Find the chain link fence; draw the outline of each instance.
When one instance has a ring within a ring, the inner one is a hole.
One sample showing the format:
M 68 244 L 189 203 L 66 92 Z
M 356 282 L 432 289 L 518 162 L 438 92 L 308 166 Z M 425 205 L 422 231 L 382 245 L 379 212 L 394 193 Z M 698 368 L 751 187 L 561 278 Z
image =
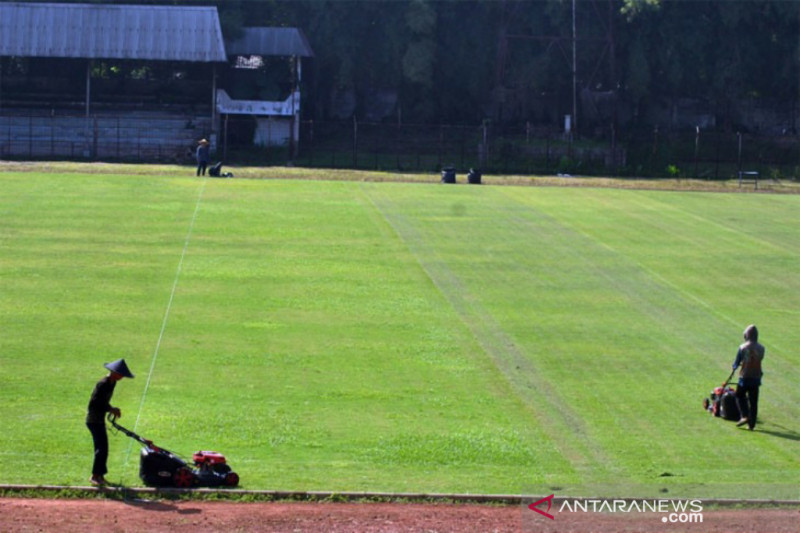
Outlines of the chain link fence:
M 436 172 L 445 167 L 456 167 L 461 173 L 476 167 L 487 173 L 518 174 L 570 174 L 717 179 L 733 179 L 742 171 L 754 171 L 765 177 L 776 179 L 797 179 L 800 175 L 800 139 L 797 135 L 767 136 L 736 132 L 661 130 L 657 128 L 619 133 L 612 127 L 597 131 L 592 139 L 575 138 L 566 133 L 527 124 L 503 126 L 488 123 L 472 126 L 364 123 L 353 120 L 345 122 L 303 122 L 301 126 L 300 152 L 294 163 L 302 166 L 421 172 Z
M 228 134 L 235 151 L 228 156 L 229 164 L 285 164 L 288 160 L 299 166 L 411 172 L 439 172 L 447 166 L 462 174 L 473 168 L 489 174 L 594 175 L 712 179 L 735 179 L 741 172 L 756 173 L 763 179 L 800 179 L 800 137 L 795 134 L 769 136 L 731 131 L 642 129 L 621 134 L 612 127 L 595 131 L 591 140 L 530 124 L 498 125 L 487 122 L 475 125 L 430 125 L 344 121 L 301 121 L 298 145 L 261 148 L 253 146 L 253 117 L 241 117 L 242 128 L 231 128 Z M 190 113 L 172 114 L 160 112 L 112 113 L 86 115 L 51 112 L 0 111 L 0 158 L 35 159 L 70 159 L 192 162 L 197 139 L 212 135 L 211 118 Z

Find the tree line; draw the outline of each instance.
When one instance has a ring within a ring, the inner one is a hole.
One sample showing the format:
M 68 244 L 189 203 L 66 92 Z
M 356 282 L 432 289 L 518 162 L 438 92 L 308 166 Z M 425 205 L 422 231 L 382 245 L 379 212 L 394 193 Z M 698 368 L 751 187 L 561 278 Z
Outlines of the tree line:
M 798 98 L 800 71 L 800 3 L 786 0 L 456 0 L 229 0 L 217 3 L 225 36 L 234 36 L 246 25 L 298 26 L 305 32 L 316 55 L 303 72 L 309 98 L 304 109 L 310 119 L 355 117 L 433 123 L 475 123 L 484 120 L 559 125 L 565 115 L 576 111 L 579 124 L 618 122 L 637 124 L 647 121 L 649 108 L 682 100 L 700 101 L 723 125 L 736 120 L 735 106 L 744 99 L 783 109 L 792 117 Z
M 216 5 L 225 38 L 236 38 L 246 26 L 296 26 L 305 32 L 316 56 L 303 64 L 304 120 L 354 119 L 377 122 L 444 124 L 532 124 L 536 126 L 561 127 L 567 114 L 583 134 L 599 129 L 650 125 L 683 104 L 712 117 L 715 128 L 739 129 L 743 102 L 780 114 L 787 132 L 796 133 L 797 102 L 800 95 L 800 2 L 791 0 L 256 0 L 172 1 L 174 5 Z M 273 68 L 255 83 L 266 100 L 287 89 L 287 82 L 275 79 L 275 58 L 268 62 Z M 130 3 L 163 4 L 167 0 L 140 0 Z M 241 84 L 253 83 L 252 77 L 242 76 Z M 228 85 L 240 83 L 232 73 Z

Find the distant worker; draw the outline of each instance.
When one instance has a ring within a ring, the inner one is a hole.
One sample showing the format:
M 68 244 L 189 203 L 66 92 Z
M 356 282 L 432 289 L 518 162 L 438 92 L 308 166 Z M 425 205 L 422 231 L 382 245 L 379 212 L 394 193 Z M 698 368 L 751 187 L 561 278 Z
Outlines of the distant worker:
M 750 431 L 754 429 L 757 420 L 759 391 L 763 374 L 762 369 L 762 361 L 765 355 L 765 347 L 758 343 L 758 331 L 755 325 L 749 325 L 744 331 L 743 335 L 745 342 L 739 346 L 736 358 L 733 364 L 733 370 L 740 368 L 738 384 L 736 392 L 737 402 L 741 416 L 736 426 L 748 425 Z
M 95 486 L 105 485 L 107 483 L 104 476 L 107 472 L 108 442 L 105 419 L 107 413 L 111 413 L 116 417 L 121 417 L 120 409 L 109 405 L 117 382 L 124 377 L 134 378 L 123 359 L 118 360 L 104 365 L 110 372 L 107 376 L 101 379 L 96 385 L 92 393 L 87 409 L 86 424 L 93 438 L 94 450 L 94 459 L 90 483 Z
M 207 166 L 209 161 L 209 148 L 210 144 L 208 140 L 204 139 L 201 139 L 198 144 L 196 151 L 196 157 L 198 165 L 197 170 L 197 176 L 205 175 Z

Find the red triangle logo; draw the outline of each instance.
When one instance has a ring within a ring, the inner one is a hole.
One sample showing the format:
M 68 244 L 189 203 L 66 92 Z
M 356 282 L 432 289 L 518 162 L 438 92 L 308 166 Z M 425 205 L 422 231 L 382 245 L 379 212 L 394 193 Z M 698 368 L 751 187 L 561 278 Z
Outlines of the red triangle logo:
M 554 516 L 547 512 L 543 511 L 538 508 L 539 505 L 546 501 L 548 506 L 546 511 L 550 511 L 552 504 L 552 500 L 554 497 L 554 493 L 548 496 L 537 501 L 533 503 L 528 506 L 529 509 L 542 515 L 554 521 Z

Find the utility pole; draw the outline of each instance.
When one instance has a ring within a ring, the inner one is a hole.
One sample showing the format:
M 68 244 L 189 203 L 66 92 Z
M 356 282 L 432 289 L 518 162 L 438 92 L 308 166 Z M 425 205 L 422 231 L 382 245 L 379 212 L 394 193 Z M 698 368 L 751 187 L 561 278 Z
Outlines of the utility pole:
M 581 51 L 584 57 L 583 66 L 594 65 L 582 73 L 584 87 L 591 87 L 597 80 L 601 68 L 605 66 L 610 90 L 617 91 L 615 59 L 615 31 L 614 24 L 616 0 L 581 0 L 583 22 L 581 36 L 577 36 L 577 18 L 578 0 L 571 0 L 572 18 L 572 35 L 568 35 L 569 27 L 563 27 L 563 34 L 537 33 L 516 33 L 515 16 L 506 16 L 505 11 L 501 12 L 501 30 L 498 45 L 495 87 L 503 86 L 505 77 L 505 64 L 509 50 L 517 40 L 542 41 L 541 53 L 549 55 L 551 48 L 560 51 L 563 56 L 565 66 L 569 65 L 572 76 L 572 108 L 559 108 L 559 112 L 571 111 L 570 131 L 576 131 L 578 126 L 578 99 L 579 91 L 577 75 L 577 41 L 588 44 Z M 609 7 L 604 14 L 597 6 L 604 3 Z M 565 9 L 568 4 L 563 2 Z M 616 117 L 616 107 L 613 115 Z
M 578 120 L 577 119 L 577 53 L 576 49 L 577 45 L 576 20 L 576 0 L 572 0 L 572 70 L 573 92 L 573 110 L 571 134 L 577 131 Z

